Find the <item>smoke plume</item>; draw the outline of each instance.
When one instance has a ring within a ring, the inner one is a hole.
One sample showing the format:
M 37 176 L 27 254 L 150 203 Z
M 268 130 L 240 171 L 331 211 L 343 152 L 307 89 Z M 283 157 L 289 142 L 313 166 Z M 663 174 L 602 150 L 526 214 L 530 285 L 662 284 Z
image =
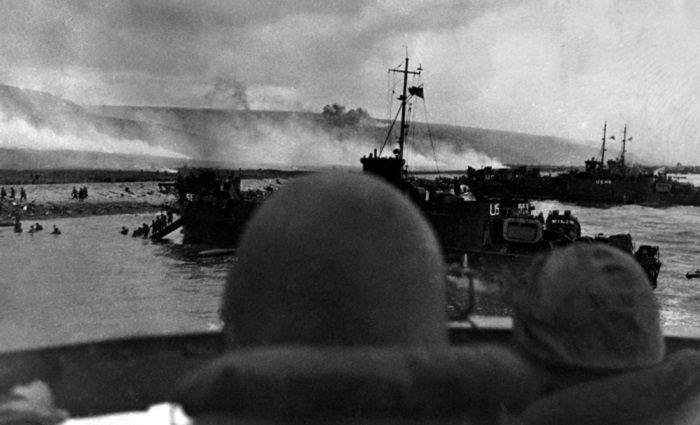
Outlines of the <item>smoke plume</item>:
M 237 109 L 248 110 L 250 109 L 247 96 L 247 88 L 243 83 L 234 79 L 227 79 L 219 77 L 215 80 L 214 85 L 210 91 L 206 93 L 205 98 L 211 107 L 227 109 Z
M 9 118 L 0 110 L 0 120 L 3 124 L 0 128 L 0 148 L 42 150 L 60 150 L 124 154 L 139 156 L 161 157 L 185 159 L 187 156 L 166 148 L 158 146 L 152 146 L 142 140 L 130 140 L 111 137 L 101 133 L 92 127 L 87 127 L 82 134 L 66 134 L 57 132 L 47 127 L 36 127 L 25 120 L 14 118 Z

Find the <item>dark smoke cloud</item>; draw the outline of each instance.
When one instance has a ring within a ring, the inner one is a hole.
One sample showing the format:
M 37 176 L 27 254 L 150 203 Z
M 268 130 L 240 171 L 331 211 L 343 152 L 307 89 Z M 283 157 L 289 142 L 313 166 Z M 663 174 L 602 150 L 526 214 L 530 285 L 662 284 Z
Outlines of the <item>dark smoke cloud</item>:
M 327 126 L 338 127 L 353 127 L 371 120 L 369 113 L 361 108 L 353 109 L 346 111 L 346 107 L 335 103 L 332 105 L 326 105 L 322 111 L 322 116 Z
M 210 106 L 218 108 L 244 110 L 250 110 L 247 95 L 247 88 L 242 82 L 232 79 L 227 79 L 220 77 L 215 80 L 214 86 L 210 91 L 206 93 L 205 98 Z

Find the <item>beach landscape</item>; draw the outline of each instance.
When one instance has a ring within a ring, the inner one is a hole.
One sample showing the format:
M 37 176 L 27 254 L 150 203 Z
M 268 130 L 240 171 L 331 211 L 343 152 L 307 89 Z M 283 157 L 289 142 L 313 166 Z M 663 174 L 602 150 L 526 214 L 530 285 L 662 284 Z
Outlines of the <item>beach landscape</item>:
M 176 194 L 161 190 L 159 183 L 177 181 L 177 172 L 158 172 L 99 170 L 68 170 L 47 172 L 37 171 L 11 172 L 6 171 L 0 172 L 0 188 L 4 188 L 8 195 L 0 204 L 0 221 L 6 222 L 14 219 L 14 214 L 19 213 L 21 220 L 46 220 L 54 218 L 82 217 L 96 215 L 111 215 L 149 213 L 155 213 L 170 208 L 178 208 Z M 298 173 L 270 170 L 241 170 L 243 190 L 264 190 L 268 187 L 277 187 Z M 72 195 L 74 189 L 87 188 L 88 197 L 84 199 L 76 199 Z M 27 200 L 20 200 L 20 190 L 25 189 Z M 11 188 L 15 189 L 15 199 L 9 199 Z

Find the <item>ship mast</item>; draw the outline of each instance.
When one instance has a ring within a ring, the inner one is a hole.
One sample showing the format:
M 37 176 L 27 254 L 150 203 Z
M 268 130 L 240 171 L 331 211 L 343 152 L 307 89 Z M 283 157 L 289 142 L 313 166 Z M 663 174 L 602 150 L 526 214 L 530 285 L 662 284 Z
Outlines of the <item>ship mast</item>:
M 601 158 L 601 169 L 603 168 L 605 163 L 604 160 L 605 153 L 606 149 L 605 147 L 606 139 L 606 135 L 607 121 L 605 121 L 604 125 L 602 141 Z
M 403 86 L 402 93 L 398 98 L 401 102 L 401 118 L 399 138 L 399 147 L 398 158 L 403 160 L 403 155 L 405 140 L 405 132 L 407 127 L 408 127 L 405 121 L 406 111 L 406 105 L 408 101 L 407 92 L 408 75 L 420 75 L 422 70 L 420 66 L 416 71 L 412 71 L 408 70 L 409 62 L 408 56 L 405 60 L 404 69 L 397 68 L 388 70 L 391 72 L 399 73 L 403 74 Z
M 625 163 L 626 143 L 627 140 L 626 135 L 626 124 L 625 124 L 623 132 L 622 146 L 622 150 L 620 158 L 621 171 L 622 170 L 624 171 L 625 167 Z

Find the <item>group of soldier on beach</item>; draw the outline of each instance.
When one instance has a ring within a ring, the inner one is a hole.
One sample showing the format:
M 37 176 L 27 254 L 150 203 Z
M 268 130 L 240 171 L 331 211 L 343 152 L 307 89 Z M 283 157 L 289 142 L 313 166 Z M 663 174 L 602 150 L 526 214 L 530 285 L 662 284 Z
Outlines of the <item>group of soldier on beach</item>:
M 88 196 L 88 187 L 84 186 L 80 188 L 73 187 L 71 194 L 71 198 L 74 199 L 81 200 L 81 201 L 87 198 Z
M 10 187 L 9 194 L 4 187 L 0 187 L 0 201 L 3 201 L 7 199 L 14 201 L 16 198 L 16 192 L 14 187 Z M 20 201 L 26 201 L 27 197 L 25 189 L 22 186 L 20 189 Z
M 27 205 L 22 206 L 20 203 L 27 203 L 27 193 L 24 187 L 19 187 L 19 198 L 17 198 L 17 193 L 14 187 L 10 187 L 8 192 L 3 185 L 0 189 L 0 213 L 2 210 L 3 202 L 7 201 L 11 203 L 12 208 L 9 213 L 9 217 L 14 220 L 14 233 L 22 233 L 23 231 L 21 220 L 22 210 L 27 210 Z M 82 200 L 88 197 L 87 187 L 83 187 L 78 191 L 74 186 L 72 195 L 73 199 L 78 199 Z M 43 226 L 38 222 L 31 225 L 27 233 L 31 234 L 43 230 Z M 57 235 L 62 234 L 60 230 L 54 223 L 51 234 Z

